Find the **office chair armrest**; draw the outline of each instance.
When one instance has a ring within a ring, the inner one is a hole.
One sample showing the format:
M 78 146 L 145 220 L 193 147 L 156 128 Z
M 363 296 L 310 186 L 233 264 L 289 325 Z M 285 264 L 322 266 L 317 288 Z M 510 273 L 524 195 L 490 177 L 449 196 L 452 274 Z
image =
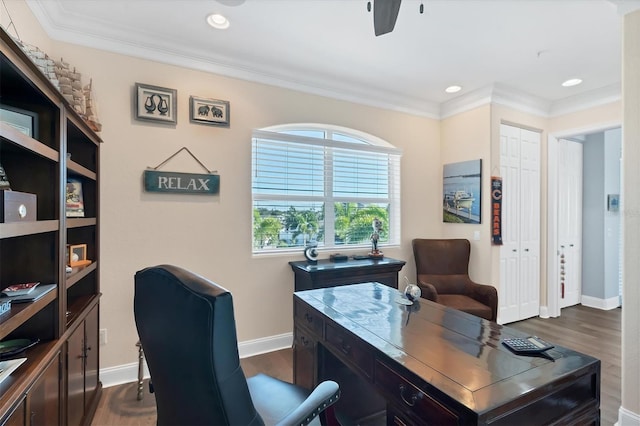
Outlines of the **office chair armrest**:
M 278 423 L 278 426 L 299 425 L 305 426 L 326 409 L 335 403 L 339 399 L 340 395 L 339 385 L 333 381 L 328 380 L 320 383 L 298 408 L 293 411 Z
M 420 288 L 422 292 L 421 297 L 432 301 L 437 302 L 438 294 L 436 288 L 431 284 L 426 282 L 419 278 L 417 284 Z

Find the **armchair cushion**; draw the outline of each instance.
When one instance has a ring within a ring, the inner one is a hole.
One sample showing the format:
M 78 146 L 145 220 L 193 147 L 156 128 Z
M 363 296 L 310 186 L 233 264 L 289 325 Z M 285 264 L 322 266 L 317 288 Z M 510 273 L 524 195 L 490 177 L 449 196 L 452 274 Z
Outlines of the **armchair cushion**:
M 460 310 L 465 312 L 482 318 L 489 319 L 492 317 L 492 311 L 490 307 L 475 300 L 467 296 L 459 294 L 442 294 L 437 297 L 436 302 L 449 307 Z

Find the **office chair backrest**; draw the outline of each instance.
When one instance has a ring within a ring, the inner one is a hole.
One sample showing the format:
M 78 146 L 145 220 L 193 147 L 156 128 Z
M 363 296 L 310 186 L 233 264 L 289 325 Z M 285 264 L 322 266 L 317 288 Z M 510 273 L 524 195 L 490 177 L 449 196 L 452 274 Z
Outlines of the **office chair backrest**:
M 253 404 L 239 359 L 232 296 L 227 290 L 202 277 L 175 266 L 163 265 L 144 269 L 135 274 L 134 312 L 137 329 L 151 376 L 156 399 L 158 425 L 190 425 L 259 425 L 264 424 Z

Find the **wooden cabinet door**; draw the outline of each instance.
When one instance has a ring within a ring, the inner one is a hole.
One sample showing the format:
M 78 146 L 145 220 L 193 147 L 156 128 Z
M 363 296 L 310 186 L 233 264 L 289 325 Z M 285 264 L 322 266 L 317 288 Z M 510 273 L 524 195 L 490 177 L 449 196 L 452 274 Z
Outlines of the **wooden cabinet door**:
M 60 424 L 60 380 L 59 382 L 60 367 L 59 354 L 49 365 L 36 382 L 27 396 L 29 401 L 30 419 L 30 426 L 43 426 Z
M 19 405 L 11 414 L 2 424 L 4 426 L 24 426 L 26 421 L 25 414 L 25 399 L 23 399 Z
M 84 371 L 85 379 L 85 405 L 90 404 L 94 397 L 98 388 L 99 378 L 98 373 L 99 369 L 98 344 L 99 346 L 98 323 L 98 309 L 96 305 L 85 320 L 85 366 Z
M 72 426 L 80 425 L 84 414 L 85 401 L 84 398 L 84 327 L 82 323 L 70 337 L 67 342 L 67 380 L 68 384 L 67 407 L 67 425 Z

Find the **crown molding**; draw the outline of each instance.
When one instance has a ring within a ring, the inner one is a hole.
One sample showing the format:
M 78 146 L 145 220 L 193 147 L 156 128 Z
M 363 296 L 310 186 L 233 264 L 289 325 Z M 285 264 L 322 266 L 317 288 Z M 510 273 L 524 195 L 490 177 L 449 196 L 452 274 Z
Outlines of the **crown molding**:
M 385 91 L 378 87 L 369 87 L 357 86 L 350 82 L 345 82 L 316 75 L 304 80 L 299 77 L 306 74 L 290 72 L 280 69 L 270 69 L 262 65 L 243 63 L 227 57 L 211 55 L 204 57 L 196 51 L 192 51 L 165 39 L 161 44 L 146 34 L 136 34 L 136 43 L 130 41 L 135 37 L 127 37 L 127 30 L 118 27 L 111 23 L 78 19 L 73 29 L 55 23 L 73 19 L 73 12 L 64 10 L 60 7 L 49 7 L 45 9 L 39 1 L 25 0 L 48 35 L 55 40 L 124 55 L 211 73 L 233 78 L 279 87 L 330 98 L 398 112 L 438 119 L 440 108 L 438 103 L 409 97 L 392 92 Z
M 66 10 L 56 1 L 56 7 L 44 7 L 42 1 L 26 0 L 34 15 L 50 38 L 55 40 L 148 60 L 287 89 L 343 101 L 439 120 L 491 103 L 499 104 L 521 111 L 548 118 L 574 112 L 616 101 L 621 99 L 620 83 L 553 102 L 498 84 L 481 88 L 442 103 L 433 102 L 383 90 L 379 87 L 366 87 L 343 81 L 305 74 L 306 80 L 300 78 L 301 73 L 245 63 L 221 55 L 204 57 L 196 51 L 164 39 L 160 44 L 148 34 L 136 34 L 137 43 L 130 41 L 135 38 L 128 36 L 128 31 L 111 22 L 81 19 L 72 11 Z M 609 0 L 614 3 L 628 6 L 632 3 L 640 5 L 640 0 Z M 63 25 L 70 20 L 74 22 L 73 28 Z
M 584 93 L 559 100 L 552 103 L 549 113 L 549 117 L 555 117 L 583 110 L 600 106 L 622 100 L 621 83 L 617 83 L 592 90 Z
M 618 14 L 622 16 L 635 11 L 640 10 L 640 0 L 608 0 L 612 3 L 617 7 Z

